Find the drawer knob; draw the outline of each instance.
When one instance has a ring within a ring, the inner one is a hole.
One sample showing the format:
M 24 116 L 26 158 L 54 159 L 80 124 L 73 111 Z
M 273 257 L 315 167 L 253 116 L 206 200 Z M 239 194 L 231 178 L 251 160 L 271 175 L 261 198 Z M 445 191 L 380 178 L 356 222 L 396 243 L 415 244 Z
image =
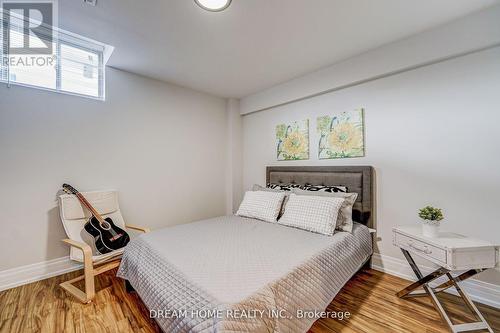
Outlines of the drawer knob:
M 412 242 L 409 242 L 409 247 L 417 251 L 427 254 L 431 254 L 432 252 L 432 250 L 428 248 L 425 244 L 423 248 L 416 245 Z

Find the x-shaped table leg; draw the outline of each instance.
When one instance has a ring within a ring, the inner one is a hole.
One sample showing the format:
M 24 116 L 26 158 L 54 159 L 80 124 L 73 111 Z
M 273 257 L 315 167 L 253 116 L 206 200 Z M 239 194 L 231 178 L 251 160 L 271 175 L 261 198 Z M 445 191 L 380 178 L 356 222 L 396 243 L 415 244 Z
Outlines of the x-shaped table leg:
M 415 274 L 419 280 L 397 293 L 397 296 L 401 298 L 426 295 L 430 296 L 435 307 L 442 318 L 447 324 L 453 333 L 470 331 L 475 330 L 486 329 L 490 332 L 493 333 L 491 328 L 470 298 L 462 289 L 458 283 L 469 278 L 474 275 L 482 271 L 483 270 L 470 270 L 454 278 L 447 269 L 441 268 L 424 277 L 408 251 L 401 249 L 404 255 Z M 454 325 L 447 314 L 435 294 L 451 287 L 455 287 L 461 297 L 468 307 L 481 321 L 476 322 Z M 433 288 L 428 285 L 430 282 L 446 274 L 449 280 L 449 281 L 441 284 L 437 288 Z M 424 293 L 413 293 L 411 292 L 420 287 L 424 288 Z
M 419 280 L 402 290 L 397 293 L 397 296 L 401 298 L 419 296 L 423 295 L 427 295 L 427 293 L 426 292 L 422 293 L 416 293 L 412 294 L 411 292 L 420 287 L 448 273 L 448 269 L 440 268 L 425 277 L 424 278 L 420 272 Z M 419 272 L 418 268 L 416 268 Z
M 471 277 L 485 270 L 481 269 L 473 269 L 468 271 L 467 271 L 456 277 L 454 279 L 458 282 L 466 280 Z M 449 281 L 445 282 L 438 286 L 434 288 L 435 292 L 441 292 L 449 288 L 454 286 L 454 282 L 450 279 Z

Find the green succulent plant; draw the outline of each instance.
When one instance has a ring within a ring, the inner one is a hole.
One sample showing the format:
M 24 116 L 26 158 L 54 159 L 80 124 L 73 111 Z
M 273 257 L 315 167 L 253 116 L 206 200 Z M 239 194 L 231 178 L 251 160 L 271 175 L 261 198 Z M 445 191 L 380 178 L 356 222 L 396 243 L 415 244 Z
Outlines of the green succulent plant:
M 441 209 L 430 206 L 427 206 L 419 210 L 419 217 L 425 220 L 437 221 L 441 221 L 444 217 L 443 213 Z

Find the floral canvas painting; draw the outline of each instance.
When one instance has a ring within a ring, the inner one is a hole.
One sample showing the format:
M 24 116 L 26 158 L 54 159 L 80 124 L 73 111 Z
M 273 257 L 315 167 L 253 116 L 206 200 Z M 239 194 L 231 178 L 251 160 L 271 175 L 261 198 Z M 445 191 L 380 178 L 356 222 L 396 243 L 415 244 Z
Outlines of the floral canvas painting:
M 288 160 L 304 160 L 309 158 L 309 120 L 304 120 L 291 123 L 292 124 L 281 124 L 276 126 L 276 136 L 277 156 L 277 160 L 281 161 Z
M 318 117 L 317 122 L 317 130 L 319 138 L 318 149 L 318 159 L 324 159 L 346 158 L 355 157 L 361 157 L 365 155 L 364 146 L 364 109 L 357 109 L 357 110 L 345 112 L 335 115 Z

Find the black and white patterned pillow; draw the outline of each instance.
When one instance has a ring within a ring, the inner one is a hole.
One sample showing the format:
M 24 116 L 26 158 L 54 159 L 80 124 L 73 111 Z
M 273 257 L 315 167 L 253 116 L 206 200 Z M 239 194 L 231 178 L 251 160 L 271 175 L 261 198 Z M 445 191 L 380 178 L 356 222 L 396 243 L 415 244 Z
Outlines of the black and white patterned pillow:
M 294 188 L 301 188 L 301 185 L 297 184 L 282 184 L 268 183 L 266 186 L 267 188 L 279 190 L 286 191 L 290 191 Z
M 330 186 L 316 185 L 306 184 L 305 186 L 301 187 L 301 189 L 309 191 L 326 192 L 331 192 L 329 193 L 338 192 L 347 193 L 348 191 L 347 187 L 343 186 Z

